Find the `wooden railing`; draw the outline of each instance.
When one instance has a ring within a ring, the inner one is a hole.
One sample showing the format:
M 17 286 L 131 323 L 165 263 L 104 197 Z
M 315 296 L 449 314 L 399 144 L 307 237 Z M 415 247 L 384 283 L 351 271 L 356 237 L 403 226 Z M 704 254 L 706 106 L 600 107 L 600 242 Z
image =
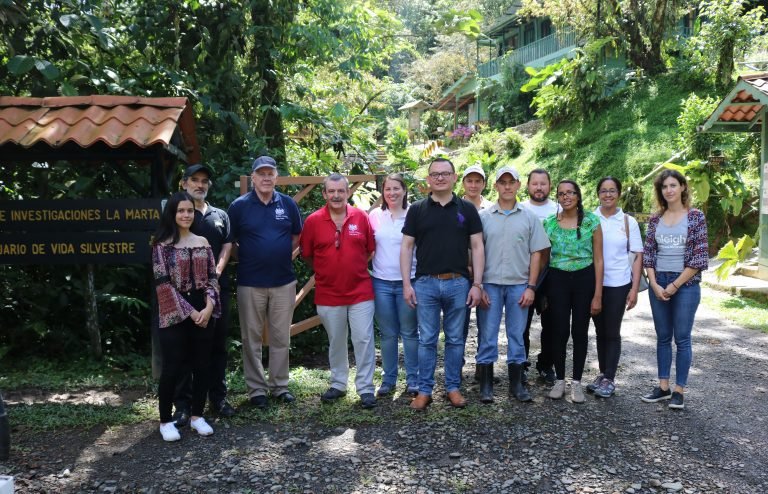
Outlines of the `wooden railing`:
M 319 177 L 301 176 L 297 177 L 287 176 L 282 176 L 277 179 L 277 187 L 296 186 L 304 186 L 301 190 L 292 196 L 297 205 L 318 185 L 322 186 L 325 177 Z M 290 331 L 291 337 L 321 324 L 320 317 L 316 315 L 292 324 Z M 363 184 L 369 182 L 377 182 L 378 175 L 350 175 L 345 177 L 349 180 L 351 196 Z M 294 309 L 301 303 L 314 287 L 315 283 L 314 273 L 307 282 L 297 292 L 294 305 Z M 250 176 L 240 176 L 240 194 L 246 194 L 250 189 Z M 268 345 L 268 327 L 264 327 L 263 344 Z M 299 254 L 299 247 L 293 251 L 292 257 L 295 261 Z M 377 207 L 381 201 L 380 197 L 369 209 Z

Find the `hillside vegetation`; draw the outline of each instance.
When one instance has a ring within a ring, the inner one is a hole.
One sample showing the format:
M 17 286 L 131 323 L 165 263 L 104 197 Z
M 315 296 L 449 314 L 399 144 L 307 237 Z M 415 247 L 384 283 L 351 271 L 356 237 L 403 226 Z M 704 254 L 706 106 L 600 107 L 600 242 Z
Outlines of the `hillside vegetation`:
M 692 92 L 676 84 L 673 76 L 662 76 L 630 87 L 611 98 L 592 120 L 567 122 L 553 129 L 544 129 L 526 141 L 522 154 L 511 162 L 523 174 L 538 166 L 551 171 L 553 182 L 566 178 L 576 180 L 584 189 L 585 200 L 589 205 L 595 202 L 591 189 L 598 179 L 609 174 L 623 180 L 629 177 L 638 178 L 645 176 L 659 164 L 665 162 L 676 153 L 677 118 L 680 113 L 682 101 Z M 650 194 L 645 194 L 645 205 L 650 207 Z

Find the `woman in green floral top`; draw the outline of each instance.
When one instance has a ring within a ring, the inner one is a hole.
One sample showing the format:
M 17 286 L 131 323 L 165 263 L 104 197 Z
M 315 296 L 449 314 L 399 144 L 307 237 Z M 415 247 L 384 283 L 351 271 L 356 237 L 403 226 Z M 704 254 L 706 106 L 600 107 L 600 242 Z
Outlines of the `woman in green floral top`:
M 565 391 L 565 372 L 566 352 L 569 336 L 573 337 L 573 370 L 571 388 L 571 399 L 573 403 L 581 403 L 585 401 L 581 380 L 586 359 L 590 317 L 601 312 L 603 271 L 602 234 L 599 217 L 590 212 L 584 212 L 580 188 L 574 181 L 562 180 L 557 187 L 557 198 L 562 211 L 544 220 L 544 227 L 552 244 L 548 276 L 548 309 L 551 314 L 552 329 L 555 335 L 555 360 L 556 382 L 549 394 L 550 398 L 561 399 Z

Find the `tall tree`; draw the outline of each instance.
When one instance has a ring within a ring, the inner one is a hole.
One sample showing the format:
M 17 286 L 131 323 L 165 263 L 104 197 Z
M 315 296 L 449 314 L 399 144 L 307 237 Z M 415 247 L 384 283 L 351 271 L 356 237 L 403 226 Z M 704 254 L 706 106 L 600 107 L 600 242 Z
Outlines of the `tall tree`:
M 662 50 L 662 42 L 670 27 L 678 17 L 678 8 L 687 3 L 694 3 L 690 0 L 523 0 L 522 15 L 539 16 L 549 16 L 558 27 L 574 29 L 582 39 L 587 40 L 610 36 L 616 38 L 625 51 L 630 61 L 636 66 L 643 69 L 649 74 L 657 74 L 665 71 Z

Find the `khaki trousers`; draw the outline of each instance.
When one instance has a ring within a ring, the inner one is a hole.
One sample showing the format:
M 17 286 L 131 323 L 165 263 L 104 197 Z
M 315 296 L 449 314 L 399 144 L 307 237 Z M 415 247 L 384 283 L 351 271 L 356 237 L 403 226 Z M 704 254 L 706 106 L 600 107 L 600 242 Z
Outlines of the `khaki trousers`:
M 286 285 L 272 288 L 263 288 L 238 286 L 237 291 L 238 308 L 241 331 L 244 376 L 250 398 L 261 395 L 266 396 L 268 389 L 273 396 L 278 396 L 288 391 L 289 369 L 290 329 L 292 321 L 296 291 L 296 281 Z M 269 326 L 269 380 L 267 380 L 262 362 L 262 340 L 265 323 Z

